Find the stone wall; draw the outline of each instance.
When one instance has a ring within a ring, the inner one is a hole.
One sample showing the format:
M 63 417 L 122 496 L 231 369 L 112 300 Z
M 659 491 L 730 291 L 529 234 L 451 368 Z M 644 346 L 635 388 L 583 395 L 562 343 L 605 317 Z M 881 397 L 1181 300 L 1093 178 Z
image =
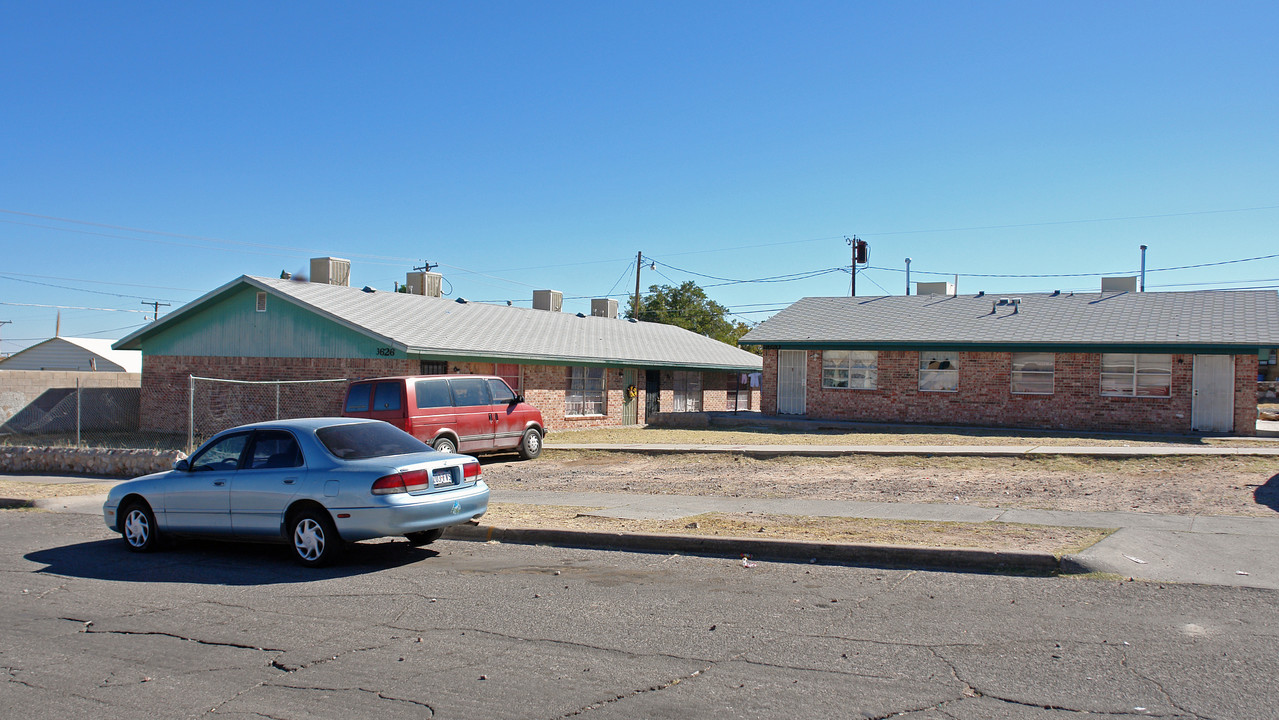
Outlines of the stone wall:
M 1279 402 L 1279 381 L 1257 382 L 1257 392 L 1258 402 L 1265 402 L 1270 403 Z
M 0 473 L 25 473 L 46 474 L 97 475 L 115 477 L 135 477 L 151 473 L 169 470 L 176 461 L 185 457 L 185 453 L 177 451 L 118 449 L 55 448 L 19 446 L 0 446 Z

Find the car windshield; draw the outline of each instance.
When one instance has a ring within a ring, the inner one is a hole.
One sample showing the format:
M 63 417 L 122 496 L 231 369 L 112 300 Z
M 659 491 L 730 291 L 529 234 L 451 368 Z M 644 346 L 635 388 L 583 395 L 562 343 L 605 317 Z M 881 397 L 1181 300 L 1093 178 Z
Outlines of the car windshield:
M 330 426 L 316 430 L 316 435 L 328 450 L 338 458 L 350 460 L 382 457 L 432 451 L 431 447 L 389 424 L 380 422 L 353 423 Z

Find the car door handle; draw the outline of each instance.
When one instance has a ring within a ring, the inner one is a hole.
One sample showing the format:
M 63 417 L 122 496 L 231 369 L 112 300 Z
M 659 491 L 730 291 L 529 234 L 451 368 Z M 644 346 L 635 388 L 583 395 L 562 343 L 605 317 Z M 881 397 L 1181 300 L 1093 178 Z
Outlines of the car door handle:
M 284 484 L 294 484 L 296 480 L 296 478 L 285 478 L 283 481 Z
M 213 486 L 217 486 L 220 487 L 225 485 L 226 484 L 224 480 L 217 480 L 213 481 Z

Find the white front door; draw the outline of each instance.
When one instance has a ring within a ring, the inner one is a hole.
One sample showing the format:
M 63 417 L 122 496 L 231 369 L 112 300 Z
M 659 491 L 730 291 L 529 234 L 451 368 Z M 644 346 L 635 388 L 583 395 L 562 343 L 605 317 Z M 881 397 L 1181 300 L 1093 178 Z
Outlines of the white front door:
M 1193 368 L 1192 429 L 1201 432 L 1229 432 L 1234 430 L 1234 357 L 1226 355 L 1195 355 Z
M 778 414 L 806 414 L 806 360 L 807 352 L 803 350 L 778 350 Z

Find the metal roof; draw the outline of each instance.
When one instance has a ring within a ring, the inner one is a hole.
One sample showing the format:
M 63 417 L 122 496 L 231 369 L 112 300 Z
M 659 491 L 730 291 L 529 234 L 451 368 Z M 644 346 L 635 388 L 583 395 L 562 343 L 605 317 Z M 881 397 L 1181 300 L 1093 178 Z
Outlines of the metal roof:
M 632 367 L 704 369 L 749 372 L 762 370 L 762 358 L 737 347 L 670 325 L 572 314 L 382 291 L 367 292 L 353 287 L 244 276 L 185 305 L 159 321 L 116 342 L 116 348 L 138 348 L 146 335 L 174 324 L 213 299 L 246 283 L 365 335 L 393 345 L 408 354 L 428 357 L 483 358 L 498 362 L 531 362 L 543 364 L 599 364 Z
M 800 300 L 754 328 L 740 342 L 748 345 L 901 348 L 930 346 L 977 347 L 1143 350 L 1225 350 L 1279 346 L 1279 295 L 1272 291 L 1198 291 L 1194 292 L 1088 293 L 956 296 L 811 297 Z M 999 302 L 1016 298 L 1017 304 Z
M 5 370 L 37 370 L 47 367 L 63 366 L 68 363 L 88 370 L 90 355 L 99 359 L 98 370 L 111 372 L 111 366 L 117 366 L 119 372 L 140 373 L 142 364 L 141 353 L 131 350 L 117 350 L 112 348 L 112 341 L 104 339 L 57 336 L 31 346 L 0 361 Z

